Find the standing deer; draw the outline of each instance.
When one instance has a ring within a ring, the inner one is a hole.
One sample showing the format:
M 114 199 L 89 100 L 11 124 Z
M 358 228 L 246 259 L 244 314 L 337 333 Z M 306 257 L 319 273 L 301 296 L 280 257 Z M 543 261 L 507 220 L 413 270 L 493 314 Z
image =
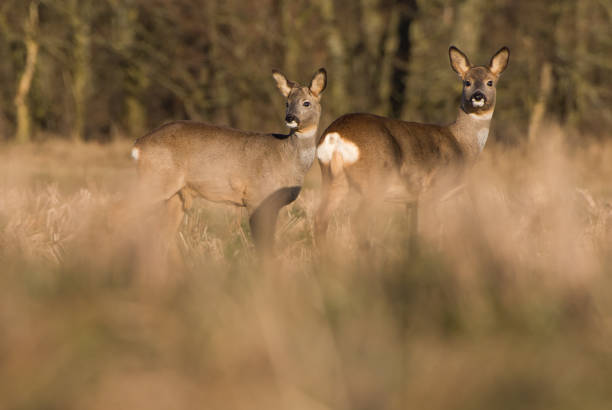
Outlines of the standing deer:
M 269 250 L 273 244 L 276 220 L 279 210 L 296 199 L 300 191 L 305 175 L 314 162 L 317 130 L 321 111 L 320 98 L 326 86 L 327 76 L 325 69 L 321 68 L 314 75 L 308 88 L 290 81 L 279 71 L 273 70 L 273 77 L 279 90 L 286 99 L 286 125 L 291 129 L 288 135 L 252 132 L 198 122 L 180 121 L 167 124 L 138 139 L 132 150 L 132 156 L 137 162 L 141 190 L 138 195 L 145 198 L 140 200 L 150 205 L 165 204 L 164 233 L 168 239 L 176 234 L 185 212 L 190 206 L 193 197 L 201 197 L 208 200 L 247 208 L 250 219 L 250 226 L 255 243 L 263 250 Z
M 335 120 L 324 132 L 317 146 L 317 156 L 322 174 L 323 195 L 315 220 L 315 235 L 320 242 L 326 233 L 330 216 L 351 187 L 362 195 L 360 211 L 365 212 L 374 200 L 395 200 L 407 203 L 413 210 L 412 227 L 414 236 L 416 234 L 417 204 L 425 194 L 440 193 L 450 187 L 456 187 L 464 170 L 474 163 L 486 143 L 496 98 L 496 86 L 500 75 L 507 66 L 509 59 L 509 48 L 503 47 L 492 58 L 488 66 L 472 66 L 465 54 L 452 45 L 449 50 L 450 66 L 463 80 L 463 93 L 456 121 L 444 126 L 403 121 L 364 113 L 346 114 Z

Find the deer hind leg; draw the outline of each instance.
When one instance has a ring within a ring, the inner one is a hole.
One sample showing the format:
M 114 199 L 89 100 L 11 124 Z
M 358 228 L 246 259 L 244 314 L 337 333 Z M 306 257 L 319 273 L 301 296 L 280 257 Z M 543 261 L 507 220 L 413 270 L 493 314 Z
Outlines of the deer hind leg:
M 419 219 L 418 212 L 419 204 L 420 203 L 416 200 L 406 204 L 408 214 L 409 232 L 409 251 L 411 256 L 416 256 L 418 252 L 418 241 Z
M 250 226 L 253 239 L 259 252 L 269 256 L 274 246 L 274 236 L 278 214 L 281 208 L 292 202 L 298 197 L 301 187 L 295 186 L 293 187 L 285 187 L 277 190 L 267 197 L 256 207 L 249 209 L 250 219 Z
M 170 263 L 176 264 L 180 264 L 182 260 L 177 234 L 185 214 L 185 203 L 179 191 L 165 202 L 165 214 L 162 223 L 162 238 L 167 238 L 164 250 Z
M 158 172 L 149 174 L 141 174 L 139 186 L 135 192 L 135 198 L 132 206 L 136 207 L 140 216 L 139 221 L 141 225 L 140 232 L 138 264 L 139 275 L 141 279 L 146 278 L 151 279 L 155 282 L 163 281 L 167 276 L 168 268 L 182 261 L 176 234 L 184 215 L 184 202 L 180 192 L 184 186 L 184 177 L 179 173 Z
M 110 229 L 117 231 L 123 231 L 127 229 L 133 230 L 141 227 L 151 227 L 157 223 L 150 218 L 158 218 L 159 208 L 182 189 L 184 185 L 184 177 L 178 173 L 162 172 L 150 172 L 138 169 L 140 174 L 138 180 L 126 194 L 124 198 L 116 203 L 110 211 L 107 220 Z
M 343 172 L 334 172 L 335 170 L 328 166 L 322 169 L 322 197 L 317 211 L 315 215 L 314 227 L 315 241 L 320 248 L 325 245 L 330 217 L 338 207 L 346 196 L 349 190 L 348 182 L 346 176 Z
M 385 234 L 385 228 L 389 217 L 386 193 L 389 188 L 389 176 L 383 173 L 370 171 L 370 175 L 363 175 L 359 178 L 354 180 L 350 179 L 351 184 L 357 191 L 361 193 L 361 198 L 358 206 L 351 215 L 351 221 L 353 228 L 354 236 L 357 244 L 362 250 L 374 248 L 374 245 L 381 242 Z
M 140 221 L 144 225 L 140 230 L 140 236 L 138 244 L 137 271 L 139 280 L 146 281 L 146 284 L 155 286 L 163 284 L 174 277 L 169 275 L 170 271 L 182 268 L 183 262 L 178 240 L 177 232 L 185 214 L 183 201 L 178 191 L 168 199 L 160 203 Z

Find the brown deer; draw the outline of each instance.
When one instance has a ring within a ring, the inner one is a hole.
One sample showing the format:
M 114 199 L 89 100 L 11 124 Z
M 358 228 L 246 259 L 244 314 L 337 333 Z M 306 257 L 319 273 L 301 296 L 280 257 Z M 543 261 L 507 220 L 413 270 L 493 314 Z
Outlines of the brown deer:
M 459 185 L 461 175 L 477 158 L 486 143 L 496 100 L 496 86 L 500 75 L 507 66 L 509 59 L 509 48 L 503 47 L 492 58 L 488 66 L 472 66 L 465 54 L 452 45 L 449 50 L 451 67 L 463 80 L 463 93 L 456 121 L 444 126 L 403 121 L 364 113 L 346 114 L 335 120 L 324 132 L 317 145 L 317 157 L 321 168 L 323 193 L 321 202 L 315 218 L 315 236 L 320 242 L 326 234 L 329 218 L 351 187 L 362 195 L 360 210 L 365 212 L 373 201 L 388 200 L 405 202 L 413 209 L 412 228 L 416 235 L 417 207 L 418 201 L 426 194 L 436 197 Z
M 320 96 L 326 87 L 327 77 L 326 71 L 322 67 L 314 75 L 308 88 L 291 81 L 278 71 L 273 70 L 273 77 L 279 90 L 286 99 L 286 125 L 291 129 L 288 135 L 252 132 L 198 122 L 180 121 L 167 124 L 136 140 L 131 156 L 137 161 L 140 183 L 139 200 L 149 205 L 164 204 L 166 209 L 163 235 L 174 236 L 193 197 L 244 207 L 248 210 L 252 235 L 256 244 L 263 249 L 269 250 L 273 243 L 277 215 L 280 209 L 297 198 L 305 176 L 314 161 L 317 129 L 321 112 Z

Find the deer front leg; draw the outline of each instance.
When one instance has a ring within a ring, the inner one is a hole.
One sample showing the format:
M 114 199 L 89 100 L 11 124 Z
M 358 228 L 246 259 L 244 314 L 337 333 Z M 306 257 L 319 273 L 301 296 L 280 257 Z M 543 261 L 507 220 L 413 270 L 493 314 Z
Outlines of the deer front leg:
M 249 209 L 250 219 L 249 221 L 252 235 L 255 245 L 259 252 L 266 254 L 270 254 L 274 246 L 274 237 L 278 213 L 282 207 L 292 202 L 298 197 L 301 187 L 296 186 L 292 187 L 287 187 L 279 189 L 267 197 L 254 209 Z

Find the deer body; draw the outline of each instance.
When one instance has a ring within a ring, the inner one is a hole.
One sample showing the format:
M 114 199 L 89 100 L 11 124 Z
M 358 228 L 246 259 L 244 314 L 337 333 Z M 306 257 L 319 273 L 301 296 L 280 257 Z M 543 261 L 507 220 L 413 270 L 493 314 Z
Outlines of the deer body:
M 344 115 L 333 122 L 323 133 L 317 147 L 317 155 L 322 174 L 323 195 L 315 220 L 315 235 L 320 238 L 326 233 L 329 216 L 348 192 L 347 185 L 363 195 L 364 208 L 368 202 L 380 200 L 399 201 L 415 206 L 426 193 L 438 196 L 458 184 L 464 172 L 477 159 L 487 140 L 495 102 L 495 85 L 499 76 L 508 63 L 509 51 L 504 47 L 493 57 L 489 66 L 472 67 L 466 56 L 452 46 L 449 51 L 452 67 L 461 77 L 464 82 L 463 98 L 456 121 L 446 126 L 410 122 L 362 113 Z
M 314 135 L 307 137 L 295 132 L 289 135 L 254 133 L 202 123 L 183 121 L 168 124 L 136 141 L 133 153 L 139 157 L 138 162 L 139 171 L 145 179 L 161 177 L 158 183 L 163 183 L 160 194 L 162 198 L 167 198 L 179 191 L 215 202 L 219 202 L 251 208 L 255 208 L 273 192 L 284 187 L 301 187 L 304 176 L 314 161 L 315 140 Z
M 315 138 L 320 115 L 320 94 L 326 86 L 326 72 L 321 68 L 312 79 L 310 87 L 303 87 L 289 81 L 279 72 L 272 72 L 278 87 L 287 99 L 286 123 L 292 129 L 288 135 L 252 132 L 192 121 L 180 121 L 167 124 L 138 139 L 132 150 L 132 156 L 137 160 L 141 191 L 138 195 L 142 201 L 151 204 L 164 204 L 167 209 L 165 235 L 174 235 L 183 217 L 185 210 L 189 208 L 193 197 L 200 197 L 208 200 L 248 208 L 252 233 L 257 244 L 268 249 L 273 241 L 274 231 L 278 210 L 297 198 L 305 175 L 312 165 L 315 155 Z

